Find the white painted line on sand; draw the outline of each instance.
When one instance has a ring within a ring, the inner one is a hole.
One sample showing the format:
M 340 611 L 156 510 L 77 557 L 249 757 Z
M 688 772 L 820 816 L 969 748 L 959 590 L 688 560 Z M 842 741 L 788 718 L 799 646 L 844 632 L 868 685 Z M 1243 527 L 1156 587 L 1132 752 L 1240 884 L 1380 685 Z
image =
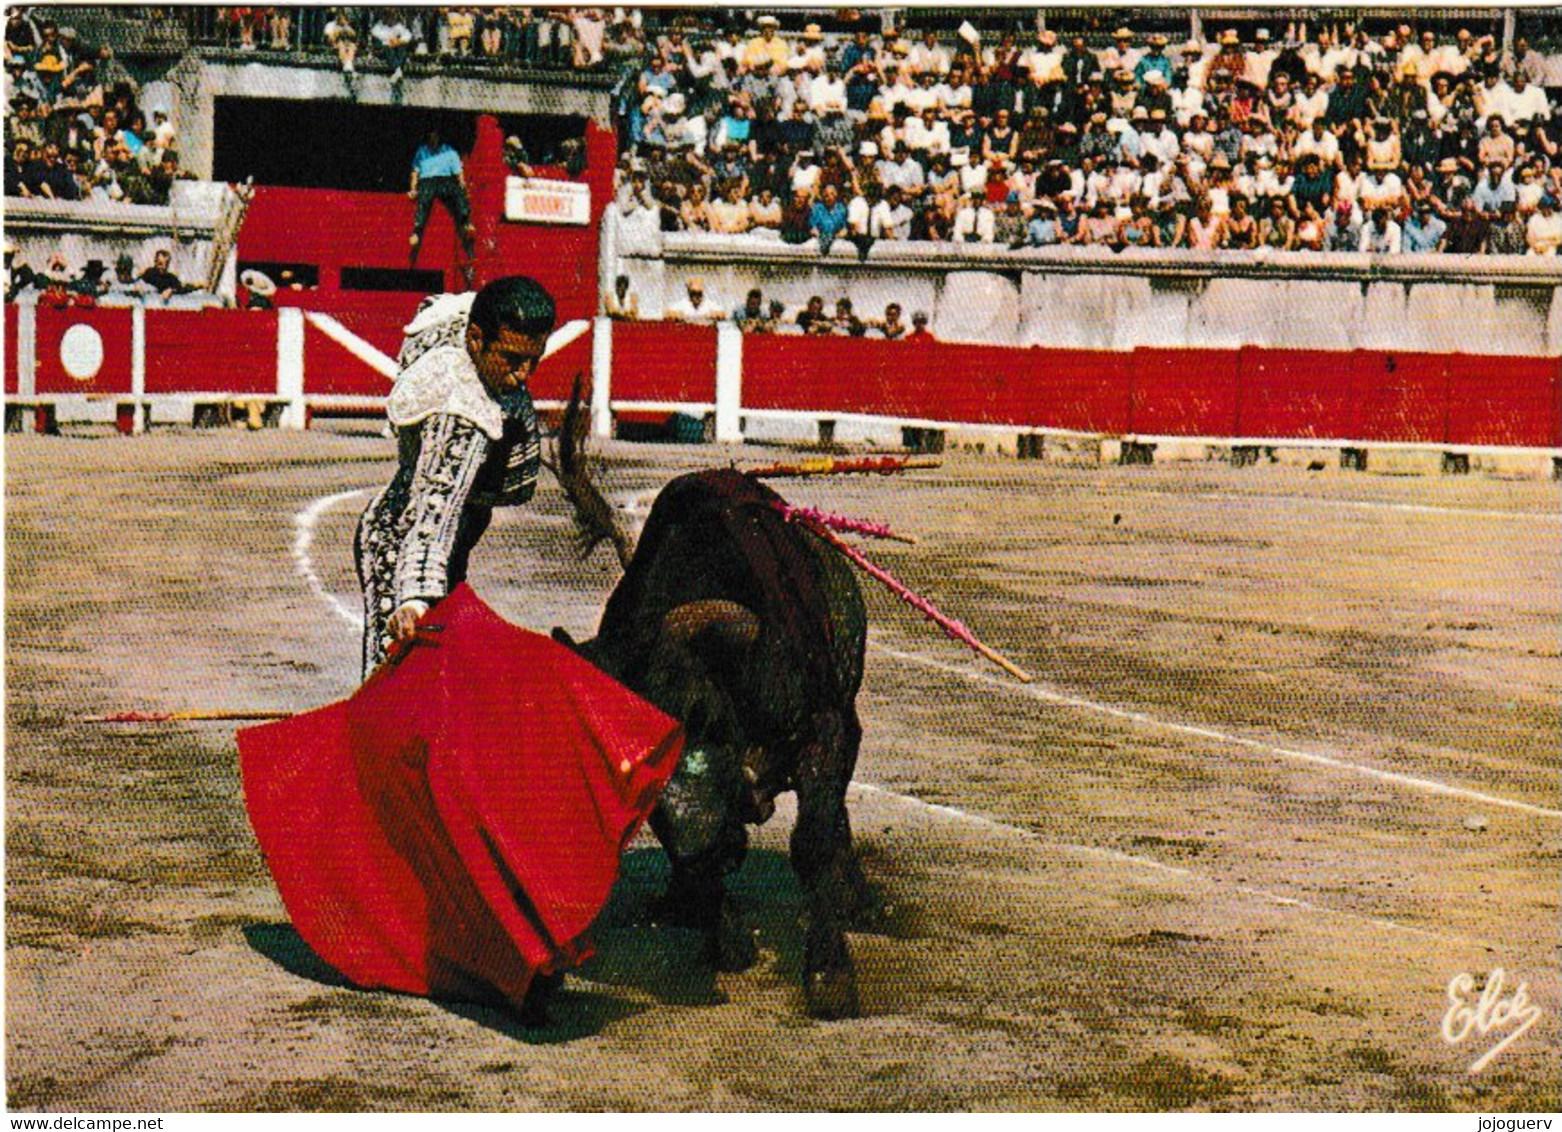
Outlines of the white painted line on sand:
M 313 543 L 316 524 L 325 513 L 340 503 L 369 494 L 374 488 L 361 488 L 317 498 L 294 515 L 295 538 L 291 551 L 297 573 L 304 579 L 311 592 L 324 602 L 338 618 L 361 632 L 364 623 L 362 613 L 346 604 L 325 588 L 315 570 L 310 553 Z
M 870 638 L 870 645 L 879 653 L 999 689 L 1012 694 L 1095 713 L 1142 726 L 1238 747 L 1280 759 L 1327 767 L 1416 791 L 1460 799 L 1548 818 L 1562 819 L 1562 810 L 1547 808 L 1430 779 L 1371 767 L 1335 756 L 1276 745 L 1206 727 L 1160 719 L 1143 712 L 1110 705 L 1052 690 L 1038 684 L 1022 684 L 984 672 L 896 649 Z
M 1182 867 L 1169 865 L 1151 858 L 1102 847 L 1050 840 L 1029 829 L 967 812 L 951 806 L 929 802 L 867 783 L 854 781 L 851 786 L 861 793 L 879 796 L 929 812 L 939 817 L 1019 836 L 1041 847 L 1081 857 L 1138 867 L 1219 888 L 1226 886 L 1216 879 Z M 1381 928 L 1405 932 L 1445 941 L 1465 944 L 1485 942 L 1409 926 L 1392 920 L 1315 904 L 1306 900 L 1244 885 L 1229 885 L 1230 890 L 1280 907 L 1293 908 L 1353 920 Z

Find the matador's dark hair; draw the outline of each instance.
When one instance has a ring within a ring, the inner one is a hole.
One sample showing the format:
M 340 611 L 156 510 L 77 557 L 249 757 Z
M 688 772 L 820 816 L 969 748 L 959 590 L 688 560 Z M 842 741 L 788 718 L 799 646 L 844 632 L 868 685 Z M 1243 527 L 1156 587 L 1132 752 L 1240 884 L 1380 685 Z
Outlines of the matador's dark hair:
M 470 324 L 479 327 L 485 341 L 491 341 L 502 327 L 533 337 L 545 336 L 553 330 L 556 322 L 555 304 L 550 294 L 535 280 L 522 276 L 510 276 L 497 279 L 486 285 L 477 295 L 470 310 Z

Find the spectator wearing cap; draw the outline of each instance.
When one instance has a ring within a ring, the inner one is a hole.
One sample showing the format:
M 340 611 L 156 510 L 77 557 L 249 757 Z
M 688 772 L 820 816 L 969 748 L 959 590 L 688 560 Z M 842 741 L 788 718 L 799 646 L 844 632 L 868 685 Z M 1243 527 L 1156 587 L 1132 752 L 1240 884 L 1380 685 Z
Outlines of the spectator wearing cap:
M 1562 244 L 1562 212 L 1558 212 L 1558 199 L 1546 192 L 1540 199 L 1537 210 L 1529 219 L 1526 226 L 1526 236 L 1529 254 L 1556 257 Z
M 712 323 L 724 320 L 728 315 L 722 308 L 707 300 L 703 280 L 698 277 L 691 277 L 686 282 L 686 298 L 669 307 L 666 316 L 669 320 L 696 323 Z
M 1020 248 L 1026 244 L 1027 218 L 1018 192 L 1010 191 L 999 207 L 994 210 L 993 231 L 993 243 L 1009 248 Z
M 1026 228 L 1026 247 L 1050 247 L 1063 242 L 1063 234 L 1058 222 L 1058 210 L 1056 204 L 1044 196 L 1036 202 L 1035 210 Z

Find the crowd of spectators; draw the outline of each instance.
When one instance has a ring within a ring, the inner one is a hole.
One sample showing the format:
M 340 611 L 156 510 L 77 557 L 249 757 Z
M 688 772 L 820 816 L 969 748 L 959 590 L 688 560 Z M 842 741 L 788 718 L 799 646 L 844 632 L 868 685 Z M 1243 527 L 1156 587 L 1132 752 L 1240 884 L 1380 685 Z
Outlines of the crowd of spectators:
M 343 73 L 358 74 L 361 52 L 378 61 L 399 81 L 408 63 L 429 69 L 450 63 L 587 70 L 602 69 L 633 58 L 641 45 L 620 43 L 621 31 L 608 36 L 609 16 L 600 8 L 445 7 L 232 7 L 183 10 L 196 42 L 244 51 L 335 56 Z
M 1019 248 L 1065 244 L 1236 250 L 1554 254 L 1562 240 L 1562 123 L 1544 86 L 1544 60 L 1521 38 L 1504 54 L 1492 38 L 1430 20 L 1372 35 L 1350 23 L 1296 21 L 1213 35 L 1213 42 L 1180 42 L 1119 27 L 1104 44 L 1081 35 L 982 33 L 966 21 L 953 36 L 871 26 L 832 39 L 815 23 L 788 37 L 773 16 L 759 16 L 752 28 L 670 27 L 617 88 L 622 148 L 615 202 L 622 222 L 668 231 L 753 234 L 828 251 L 840 240 L 864 255 L 879 240 L 974 243 Z
M 5 151 L 4 196 L 159 205 L 168 203 L 173 182 L 189 175 L 180 168 L 176 132 L 166 104 L 140 105 L 138 85 L 107 47 L 85 43 L 73 27 L 47 19 L 34 20 L 24 8 L 10 8 L 6 20 L 4 49 Z
M 751 287 L 742 306 L 730 311 L 706 296 L 704 280 L 693 276 L 685 282 L 685 298 L 669 305 L 662 318 L 667 321 L 708 324 L 730 321 L 745 333 L 765 334 L 828 335 L 918 341 L 933 341 L 927 313 L 919 310 L 913 313 L 909 324 L 904 320 L 902 304 L 894 302 L 887 303 L 882 317 L 859 317 L 850 298 L 837 298 L 832 314 L 821 295 L 810 296 L 799 308 L 789 311 L 786 304 L 777 298 L 767 302 L 761 289 Z M 611 291 L 603 296 L 602 311 L 608 317 L 630 322 L 642 318 L 638 298 L 627 275 L 618 275 Z
M 111 270 L 102 259 L 89 259 L 79 268 L 72 268 L 63 252 L 51 254 L 41 271 L 28 264 L 8 238 L 4 247 L 4 297 L 7 304 L 29 296 L 42 308 L 57 309 L 168 304 L 177 297 L 197 292 L 199 288 L 180 279 L 171 269 L 172 253 L 166 248 L 152 248 L 146 264 L 138 270 L 134 256 L 127 251 L 118 256 Z

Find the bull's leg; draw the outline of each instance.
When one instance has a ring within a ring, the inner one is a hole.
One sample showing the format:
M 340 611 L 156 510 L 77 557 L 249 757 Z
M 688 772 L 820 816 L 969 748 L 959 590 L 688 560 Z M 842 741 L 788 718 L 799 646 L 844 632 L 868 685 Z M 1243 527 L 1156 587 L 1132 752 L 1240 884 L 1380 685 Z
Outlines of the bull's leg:
M 791 859 L 807 895 L 804 989 L 810 1013 L 819 1018 L 853 1017 L 860 1013 L 855 973 L 844 931 L 845 921 L 858 902 L 864 885 L 853 855 L 845 793 L 854 768 L 860 731 L 854 712 L 849 706 L 844 711 L 823 713 L 815 718 L 815 738 L 801 753 L 795 778 L 799 814 L 791 839 Z
M 671 922 L 698 930 L 705 935 L 707 960 L 720 971 L 747 970 L 758 958 L 757 947 L 742 918 L 737 902 L 725 889 L 725 876 L 740 867 L 747 849 L 747 834 L 725 773 L 717 773 L 702 761 L 703 751 L 688 751 L 651 817 L 651 826 L 671 860 L 672 873 L 662 907 Z

